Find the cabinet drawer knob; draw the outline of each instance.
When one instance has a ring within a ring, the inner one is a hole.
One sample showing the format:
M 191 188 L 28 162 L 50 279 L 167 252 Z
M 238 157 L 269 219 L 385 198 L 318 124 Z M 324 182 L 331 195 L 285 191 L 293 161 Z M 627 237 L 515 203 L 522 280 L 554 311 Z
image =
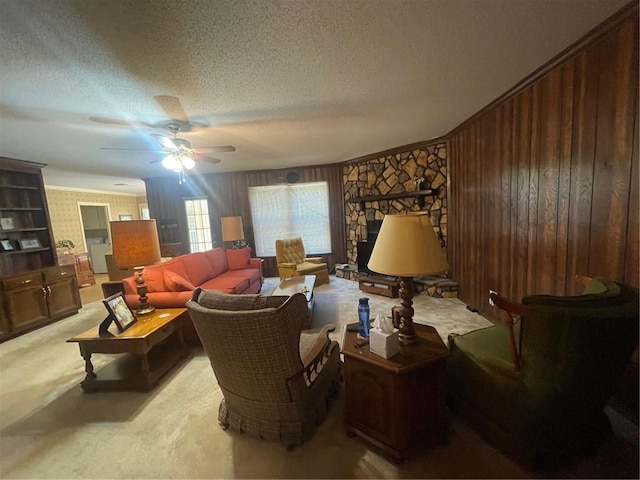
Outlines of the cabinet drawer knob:
M 20 284 L 25 285 L 30 283 L 33 281 L 30 279 L 26 280 L 24 280 L 20 282 Z
M 59 272 L 58 275 L 60 276 L 64 276 L 68 273 L 65 271 L 61 272 Z

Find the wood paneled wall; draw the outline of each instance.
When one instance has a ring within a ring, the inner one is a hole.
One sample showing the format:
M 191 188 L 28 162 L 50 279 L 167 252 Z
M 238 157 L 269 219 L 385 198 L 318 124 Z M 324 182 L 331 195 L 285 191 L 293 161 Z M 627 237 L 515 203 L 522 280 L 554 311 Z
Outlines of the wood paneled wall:
M 189 243 L 184 198 L 195 197 L 205 197 L 209 199 L 211 221 L 215 246 L 223 247 L 220 229 L 220 216 L 242 216 L 245 236 L 255 255 L 255 247 L 252 220 L 248 192 L 249 187 L 270 185 L 285 184 L 285 176 L 291 169 L 200 175 L 191 175 L 188 183 L 179 186 L 176 176 L 145 179 L 150 214 L 152 218 L 156 218 L 159 225 L 160 243 L 182 242 L 187 252 Z M 344 213 L 344 197 L 342 179 L 342 165 L 336 164 L 312 167 L 299 167 L 295 169 L 299 176 L 299 182 L 328 181 L 332 251 L 322 256 L 331 269 L 336 263 L 346 263 L 346 251 Z M 263 270 L 264 276 L 278 276 L 275 257 L 264 258 Z M 161 228 L 174 219 L 177 223 L 177 228 Z
M 450 277 L 459 283 L 459 298 L 495 319 L 496 311 L 487 304 L 489 288 L 517 300 L 527 294 L 546 294 L 567 295 L 579 293 L 582 288 L 574 282 L 574 274 L 608 277 L 639 286 L 638 112 L 638 5 L 605 32 L 592 33 L 592 40 L 534 83 L 500 101 L 453 131 L 448 137 L 450 150 L 449 245 Z

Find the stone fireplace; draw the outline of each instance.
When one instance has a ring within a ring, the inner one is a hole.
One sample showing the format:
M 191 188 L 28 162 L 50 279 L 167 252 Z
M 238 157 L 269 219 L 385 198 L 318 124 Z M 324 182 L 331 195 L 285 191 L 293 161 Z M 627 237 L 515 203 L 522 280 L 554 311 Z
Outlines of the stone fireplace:
M 441 142 L 406 151 L 349 164 L 343 167 L 343 181 L 345 196 L 345 204 L 348 266 L 335 270 L 337 276 L 356 280 L 362 267 L 368 260 L 374 242 L 385 214 L 415 211 L 428 211 L 434 228 L 446 250 L 447 228 L 447 143 Z M 416 281 L 416 290 L 431 289 L 434 296 L 455 296 L 456 284 L 446 279 L 436 278 L 431 281 L 426 277 L 431 284 L 423 285 Z

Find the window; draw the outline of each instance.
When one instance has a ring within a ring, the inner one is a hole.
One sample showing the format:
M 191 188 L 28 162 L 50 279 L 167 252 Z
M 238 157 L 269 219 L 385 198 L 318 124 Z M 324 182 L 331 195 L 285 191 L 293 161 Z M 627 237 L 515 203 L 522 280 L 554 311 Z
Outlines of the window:
M 285 185 L 250 187 L 249 192 L 256 250 L 256 255 L 266 257 L 275 255 L 275 241 L 278 239 L 299 236 L 303 239 L 306 254 L 325 254 L 331 252 L 331 245 L 329 215 L 328 189 L 327 182 L 314 182 Z
M 200 198 L 196 199 L 185 199 L 185 204 L 188 228 L 190 247 L 191 252 L 198 252 L 208 250 L 212 248 L 212 242 L 208 202 L 206 198 Z

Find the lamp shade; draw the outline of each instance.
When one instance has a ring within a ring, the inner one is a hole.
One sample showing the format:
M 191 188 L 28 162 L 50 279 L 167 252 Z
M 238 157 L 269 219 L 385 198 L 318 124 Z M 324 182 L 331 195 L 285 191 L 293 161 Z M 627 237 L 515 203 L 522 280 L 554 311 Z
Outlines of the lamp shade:
M 159 262 L 161 258 L 155 218 L 151 220 L 113 221 L 110 224 L 113 259 L 117 267 L 133 267 L 150 265 Z
M 401 277 L 413 277 L 425 275 L 436 275 L 446 272 L 449 267 L 445 256 L 435 232 L 430 222 L 427 212 L 417 212 L 402 214 L 389 214 L 385 216 L 368 263 L 368 268 L 377 273 Z
M 221 217 L 222 237 L 223 241 L 235 241 L 244 239 L 244 234 L 241 216 L 236 216 L 232 217 Z

